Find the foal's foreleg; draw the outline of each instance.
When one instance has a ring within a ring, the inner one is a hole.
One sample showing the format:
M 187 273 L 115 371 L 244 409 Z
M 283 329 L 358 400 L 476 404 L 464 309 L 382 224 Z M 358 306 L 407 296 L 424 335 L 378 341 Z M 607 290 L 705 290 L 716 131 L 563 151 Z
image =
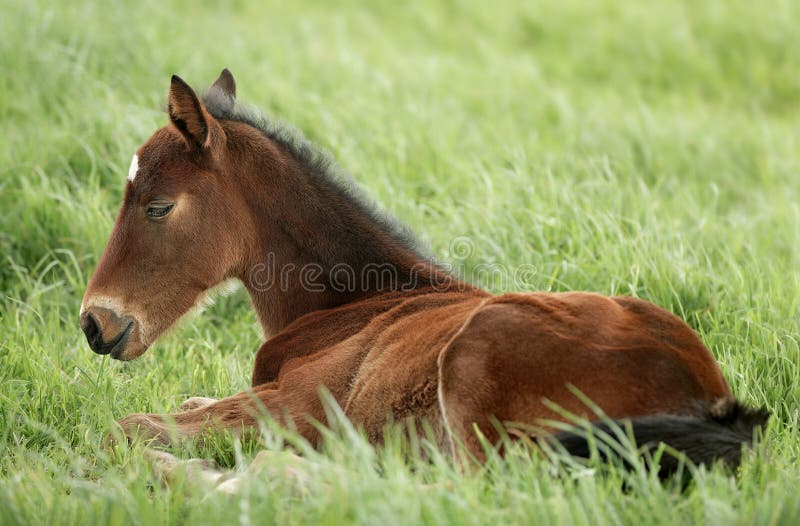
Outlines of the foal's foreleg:
M 253 391 L 240 393 L 234 396 L 209 403 L 193 409 L 170 415 L 146 414 L 136 414 L 130 415 L 119 422 L 125 436 L 129 439 L 138 438 L 149 440 L 158 445 L 167 445 L 200 436 L 208 432 L 219 431 L 227 431 L 239 436 L 250 430 L 255 430 L 259 416 L 269 415 L 285 425 L 296 425 L 298 431 L 305 439 L 315 441 L 316 430 L 305 417 L 310 416 L 318 420 L 324 416 L 316 392 L 311 396 L 302 391 L 292 391 L 290 396 L 286 396 L 275 382 L 256 387 Z
M 265 411 L 260 406 L 261 399 L 270 397 L 267 389 L 250 393 L 241 393 L 232 397 L 216 401 L 191 409 L 170 415 L 148 414 L 132 414 L 118 421 L 127 439 L 139 438 L 150 441 L 157 445 L 167 445 L 196 437 L 212 431 L 228 431 L 238 435 L 245 429 L 254 427 L 259 413 Z
M 230 404 L 231 399 L 224 399 L 208 405 L 169 415 L 139 413 L 130 415 L 118 421 L 126 438 L 130 440 L 138 438 L 149 442 L 154 445 L 166 446 L 199 436 L 212 431 L 223 431 L 227 430 L 240 436 L 242 430 L 255 425 L 255 419 L 252 414 L 252 407 L 244 403 Z M 221 407 L 213 407 L 222 403 Z

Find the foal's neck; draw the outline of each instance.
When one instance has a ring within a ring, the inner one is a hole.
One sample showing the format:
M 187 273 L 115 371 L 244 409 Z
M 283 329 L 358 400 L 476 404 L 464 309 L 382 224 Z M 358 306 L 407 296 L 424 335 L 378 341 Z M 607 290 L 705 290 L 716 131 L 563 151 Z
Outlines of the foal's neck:
M 245 198 L 257 230 L 255 246 L 249 251 L 239 276 L 249 291 L 266 336 L 274 335 L 296 319 L 310 312 L 334 307 L 384 292 L 395 291 L 413 291 L 428 287 L 451 288 L 460 283 L 435 265 L 418 251 L 411 236 L 397 222 L 378 212 L 353 187 L 316 158 L 304 158 L 303 152 L 290 151 L 285 145 L 261 135 L 257 152 L 252 151 L 253 141 L 246 141 L 247 147 L 240 146 L 238 156 Z M 231 151 L 236 155 L 237 145 L 231 144 Z

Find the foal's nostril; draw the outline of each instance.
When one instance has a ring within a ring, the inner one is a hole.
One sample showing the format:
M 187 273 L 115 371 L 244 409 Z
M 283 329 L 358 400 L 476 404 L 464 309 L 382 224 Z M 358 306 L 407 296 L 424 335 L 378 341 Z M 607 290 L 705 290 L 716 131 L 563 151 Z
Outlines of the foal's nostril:
M 82 328 L 87 338 L 93 338 L 99 331 L 99 327 L 95 318 L 91 313 L 87 313 L 84 317 Z
M 81 321 L 81 326 L 91 349 L 96 352 L 100 352 L 103 345 L 102 332 L 98 323 L 94 316 L 90 313 L 86 313 Z

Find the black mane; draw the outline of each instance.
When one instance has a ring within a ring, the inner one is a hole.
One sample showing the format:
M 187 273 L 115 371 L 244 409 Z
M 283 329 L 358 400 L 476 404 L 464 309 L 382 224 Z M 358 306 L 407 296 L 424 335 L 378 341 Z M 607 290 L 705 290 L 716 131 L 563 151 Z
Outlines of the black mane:
M 219 100 L 213 90 L 203 95 L 203 102 L 210 114 L 218 120 L 230 120 L 246 124 L 255 128 L 305 166 L 312 184 L 332 189 L 342 199 L 351 203 L 375 223 L 378 227 L 400 243 L 404 247 L 423 259 L 433 262 L 433 258 L 411 229 L 379 206 L 360 189 L 350 174 L 338 166 L 330 154 L 312 143 L 298 130 L 284 122 L 272 120 L 261 110 L 236 103 L 229 109 L 229 102 Z

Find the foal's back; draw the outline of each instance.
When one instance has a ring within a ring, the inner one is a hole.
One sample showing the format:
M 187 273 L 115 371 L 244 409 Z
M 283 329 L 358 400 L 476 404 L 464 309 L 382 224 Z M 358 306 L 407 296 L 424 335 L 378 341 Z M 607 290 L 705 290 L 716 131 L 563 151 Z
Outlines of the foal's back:
M 394 293 L 307 316 L 285 330 L 272 345 L 294 343 L 295 358 L 284 367 L 297 373 L 302 369 L 319 377 L 309 381 L 328 386 L 349 417 L 375 439 L 380 438 L 388 414 L 400 419 L 426 420 L 443 442 L 449 431 L 468 442 L 473 439 L 472 424 L 477 424 L 485 436 L 495 438 L 495 427 L 490 419 L 535 425 L 543 419 L 563 419 L 548 406 L 548 400 L 571 412 L 593 419 L 593 411 L 565 386 L 573 385 L 612 418 L 617 418 L 657 413 L 690 414 L 698 401 L 713 401 L 731 394 L 710 352 L 686 323 L 668 312 L 642 300 L 624 297 L 611 298 L 590 293 L 532 293 L 495 296 L 472 290 L 464 292 L 398 294 Z M 307 349 L 307 356 L 298 357 L 297 343 L 325 341 L 324 348 Z

